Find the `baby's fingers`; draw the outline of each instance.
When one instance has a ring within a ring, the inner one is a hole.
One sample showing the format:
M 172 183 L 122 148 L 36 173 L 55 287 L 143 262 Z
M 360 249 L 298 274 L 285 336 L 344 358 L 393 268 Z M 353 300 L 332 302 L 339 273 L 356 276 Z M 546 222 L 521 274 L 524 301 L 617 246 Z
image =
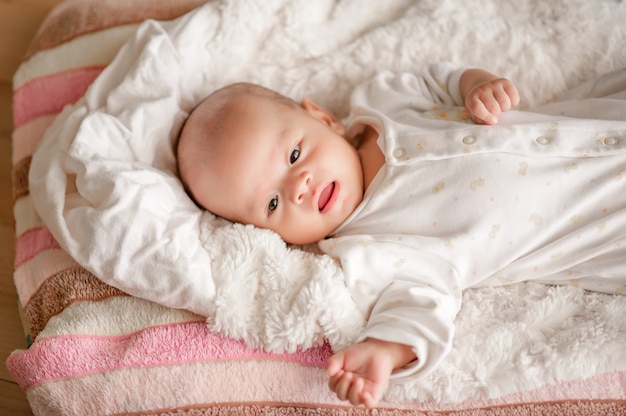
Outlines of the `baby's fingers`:
M 466 99 L 466 106 L 470 113 L 474 122 L 478 124 L 497 124 L 497 117 L 500 113 L 500 104 L 490 89 L 489 91 L 477 91 Z
M 336 392 L 337 392 L 337 387 L 342 378 L 343 374 L 344 374 L 342 370 L 339 371 L 339 372 L 329 378 L 329 380 L 328 385 L 331 391 Z
M 329 387 L 337 396 L 341 400 L 347 400 L 352 404 L 356 406 L 362 404 L 371 407 L 377 403 L 373 401 L 371 394 L 364 392 L 365 381 L 361 377 L 357 376 L 353 373 L 349 372 L 340 371 L 340 374 L 332 377 L 329 381 Z
M 495 111 L 493 112 L 489 110 L 483 101 L 477 101 L 472 106 L 468 108 L 472 117 L 473 121 L 478 124 L 484 124 L 491 125 L 496 124 L 498 120 L 497 115 L 500 111 Z
M 341 373 L 331 378 L 329 382 L 329 386 L 331 390 L 335 392 L 337 396 L 340 400 L 348 400 L 350 388 L 354 377 L 352 373 L 342 371 Z
M 510 81 L 508 80 L 504 80 L 507 81 L 503 84 L 503 88 L 504 92 L 508 97 L 510 104 L 509 108 L 507 108 L 507 110 L 514 107 L 518 105 L 520 101 L 520 97 L 519 92 L 515 85 Z
M 492 91 L 493 99 L 486 107 L 493 115 L 498 116 L 501 112 L 505 112 L 519 104 L 519 94 L 516 87 L 510 82 L 504 82 Z
M 360 377 L 355 377 L 349 389 L 348 394 L 348 399 L 352 405 L 359 405 L 365 403 L 362 397 L 363 395 L 364 380 Z

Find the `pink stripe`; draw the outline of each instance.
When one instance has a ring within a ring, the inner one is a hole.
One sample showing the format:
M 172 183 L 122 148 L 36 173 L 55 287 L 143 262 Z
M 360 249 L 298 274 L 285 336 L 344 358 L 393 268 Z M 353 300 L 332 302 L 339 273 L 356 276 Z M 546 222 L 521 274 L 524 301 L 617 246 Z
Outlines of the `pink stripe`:
M 14 272 L 14 282 L 16 286 L 19 299 L 23 307 L 26 306 L 31 297 L 35 294 L 44 281 L 55 274 L 64 270 L 77 266 L 77 264 L 73 258 L 63 250 L 59 249 L 49 249 L 41 252 L 22 264 L 21 266 L 16 268 Z
M 17 238 L 15 250 L 15 268 L 19 267 L 25 262 L 31 259 L 44 250 L 61 248 L 60 246 L 46 227 L 41 227 L 29 230 L 28 230 Z
M 61 111 L 64 106 L 78 100 L 97 76 L 103 71 L 103 66 L 74 69 L 34 79 L 24 84 L 15 91 L 13 102 L 15 127 L 19 127 L 26 122 L 42 115 L 55 114 Z
M 155 412 L 160 409 L 175 409 L 206 404 L 223 405 L 255 403 L 292 403 L 296 406 L 308 407 L 346 407 L 348 403 L 339 401 L 331 392 L 327 386 L 328 379 L 323 368 L 308 366 L 292 361 L 264 360 L 230 360 L 226 361 L 201 361 L 171 366 L 120 368 L 113 371 L 66 378 L 32 385 L 27 391 L 29 401 L 36 414 L 50 414 L 50 408 L 59 409 L 56 414 L 70 415 L 113 414 L 127 414 L 135 412 Z M 534 414 L 532 406 L 570 401 L 576 402 L 592 400 L 601 402 L 607 400 L 620 400 L 624 395 L 619 373 L 608 373 L 587 379 L 552 385 L 530 392 L 522 392 L 495 399 L 472 399 L 461 402 L 440 403 L 433 400 L 423 401 L 411 400 L 388 402 L 381 402 L 380 414 L 434 414 L 441 415 L 459 412 L 471 414 L 490 415 L 515 413 L 515 409 L 506 409 L 507 405 L 529 403 L 531 410 L 519 414 Z M 103 401 L 102 391 L 111 391 L 111 386 L 115 386 L 114 394 Z M 554 414 L 567 408 L 557 406 Z M 364 409 L 360 413 L 353 414 L 371 414 Z M 219 414 L 231 414 L 226 410 Z
M 118 369 L 114 371 L 58 380 L 38 384 L 30 387 L 26 393 L 35 414 L 61 414 L 65 416 L 100 415 L 125 415 L 146 412 L 150 414 L 178 414 L 175 409 L 181 409 L 181 414 L 205 414 L 199 408 L 226 405 L 219 414 L 257 414 L 253 408 L 246 413 L 239 407 L 228 412 L 228 405 L 265 404 L 280 404 L 292 403 L 295 407 L 310 403 L 315 407 L 346 407 L 328 389 L 325 369 L 303 365 L 294 362 L 261 360 L 196 362 L 183 365 Z M 188 413 L 182 409 L 195 409 Z
M 13 165 L 28 156 L 32 156 L 40 142 L 46 130 L 52 123 L 56 115 L 49 115 L 36 118 L 24 123 L 13 131 L 13 150 L 12 161 Z
M 299 362 L 310 366 L 323 367 L 331 353 L 330 347 L 326 345 L 290 354 L 273 354 L 247 347 L 242 343 L 210 332 L 205 322 L 201 321 L 150 327 L 133 334 L 114 337 L 92 336 L 66 336 L 43 338 L 34 343 L 29 350 L 14 353 L 6 363 L 13 376 L 24 389 L 41 382 L 68 377 L 73 377 L 130 367 L 144 367 L 208 361 L 258 359 L 272 359 Z

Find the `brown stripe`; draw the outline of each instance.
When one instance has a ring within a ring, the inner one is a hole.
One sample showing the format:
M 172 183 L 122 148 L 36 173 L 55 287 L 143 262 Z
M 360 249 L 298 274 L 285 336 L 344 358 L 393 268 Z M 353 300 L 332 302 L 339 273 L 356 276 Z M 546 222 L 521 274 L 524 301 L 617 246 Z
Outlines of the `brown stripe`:
M 24 60 L 28 59 L 32 54 L 61 44 L 79 36 L 112 27 L 127 24 L 138 23 L 149 18 L 160 20 L 169 20 L 180 16 L 194 8 L 206 2 L 208 0 L 179 0 L 175 1 L 167 0 L 112 0 L 108 1 L 96 0 L 75 0 L 63 2 L 53 8 L 40 27 L 28 50 Z
M 181 408 L 133 413 L 138 416 L 220 416 L 227 415 L 250 416 L 415 416 L 531 416 L 539 415 L 564 416 L 596 415 L 597 416 L 626 414 L 626 400 L 565 400 L 567 401 L 526 403 L 460 410 L 421 410 L 399 409 L 390 407 L 367 409 L 361 407 L 335 406 L 314 403 L 294 404 L 283 404 L 279 403 L 265 404 L 241 404 L 229 403 L 200 405 Z
M 32 160 L 32 156 L 28 156 L 15 163 L 12 173 L 12 181 L 13 203 L 18 199 L 29 194 L 29 187 L 28 176 L 31 163 Z
M 50 318 L 56 315 L 73 303 L 81 301 L 99 301 L 115 296 L 127 296 L 127 294 L 103 282 L 81 266 L 76 266 L 57 273 L 45 280 L 25 306 L 25 314 L 30 326 L 30 332 L 33 339 L 42 331 Z

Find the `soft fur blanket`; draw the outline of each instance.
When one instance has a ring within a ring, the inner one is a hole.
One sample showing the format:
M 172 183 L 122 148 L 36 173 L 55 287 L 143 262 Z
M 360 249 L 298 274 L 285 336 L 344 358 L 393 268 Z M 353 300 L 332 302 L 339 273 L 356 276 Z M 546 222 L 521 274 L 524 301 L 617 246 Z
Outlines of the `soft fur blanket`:
M 480 66 L 513 79 L 521 90 L 523 106 L 541 102 L 591 76 L 626 66 L 626 3 L 615 0 L 594 1 L 576 0 L 501 2 L 497 0 L 395 0 L 385 1 L 233 0 L 211 2 L 174 22 L 145 22 L 77 104 L 64 110 L 51 127 L 33 159 L 29 180 L 32 197 L 38 212 L 63 248 L 102 280 L 133 295 L 205 315 L 212 329 L 271 351 L 291 351 L 328 341 L 336 348 L 352 341 L 365 320 L 344 286 L 341 269 L 332 260 L 309 249 L 288 248 L 274 233 L 226 222 L 198 209 L 184 192 L 176 174 L 173 144 L 185 115 L 205 95 L 221 85 L 244 80 L 260 83 L 297 99 L 308 97 L 344 117 L 351 87 L 382 69 L 414 71 L 433 61 L 448 60 L 458 64 Z M 389 387 L 388 398 L 411 398 L 459 401 L 473 396 L 493 397 L 558 381 L 578 379 L 609 371 L 626 369 L 626 298 L 584 292 L 575 288 L 523 284 L 512 287 L 472 290 L 465 293 L 454 350 L 439 370 L 423 379 Z

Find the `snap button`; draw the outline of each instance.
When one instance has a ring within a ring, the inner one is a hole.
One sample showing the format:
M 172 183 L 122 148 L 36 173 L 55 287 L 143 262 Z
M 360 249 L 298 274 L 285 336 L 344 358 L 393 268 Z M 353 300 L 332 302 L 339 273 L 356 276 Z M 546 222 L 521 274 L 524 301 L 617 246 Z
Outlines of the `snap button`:
M 406 154 L 406 150 L 403 148 L 399 147 L 399 148 L 394 149 L 393 154 L 394 157 L 398 159 L 404 157 Z
M 477 139 L 476 136 L 472 135 L 468 135 L 468 136 L 463 137 L 462 142 L 467 145 L 471 145 L 475 143 L 476 143 Z
M 605 145 L 612 146 L 616 145 L 620 142 L 619 141 L 616 137 L 607 137 L 602 140 Z
M 541 145 L 546 145 L 550 143 L 550 138 L 543 136 L 541 136 L 536 139 L 536 142 Z

